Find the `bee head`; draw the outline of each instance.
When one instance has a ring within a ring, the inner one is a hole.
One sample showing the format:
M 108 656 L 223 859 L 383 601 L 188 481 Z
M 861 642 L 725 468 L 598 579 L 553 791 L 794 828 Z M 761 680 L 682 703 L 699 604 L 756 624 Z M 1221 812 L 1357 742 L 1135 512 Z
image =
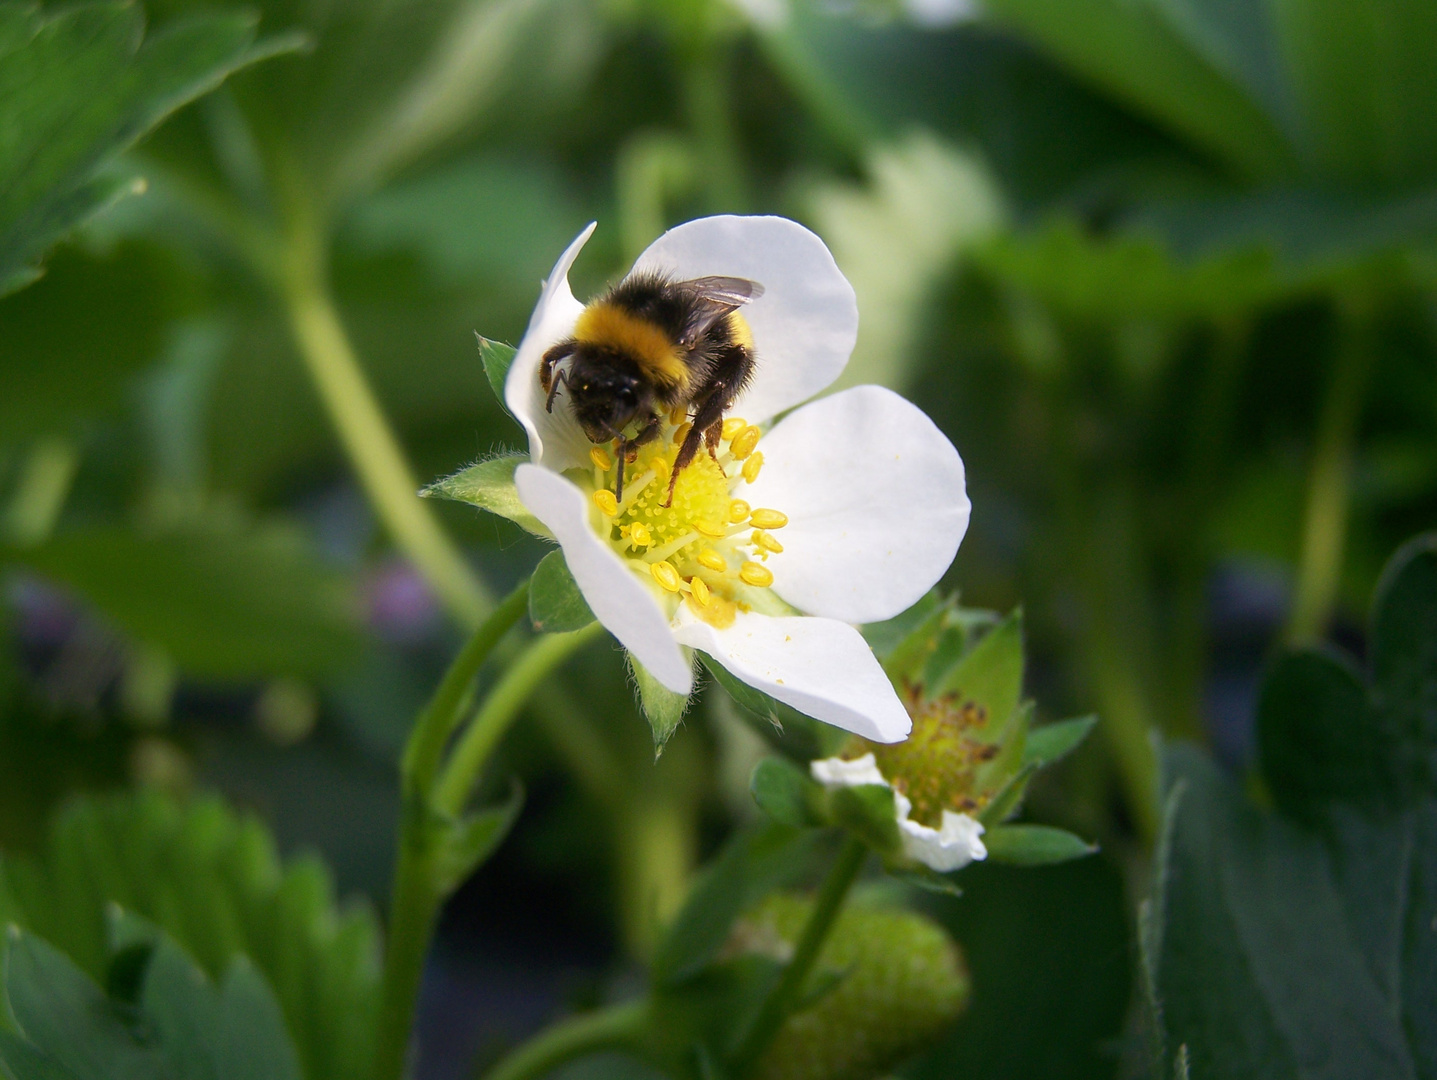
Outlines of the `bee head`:
M 620 436 L 624 428 L 637 418 L 647 413 L 651 396 L 648 388 L 639 376 L 611 363 L 584 363 L 582 357 L 577 357 L 568 380 L 574 414 L 590 441 L 606 442 Z

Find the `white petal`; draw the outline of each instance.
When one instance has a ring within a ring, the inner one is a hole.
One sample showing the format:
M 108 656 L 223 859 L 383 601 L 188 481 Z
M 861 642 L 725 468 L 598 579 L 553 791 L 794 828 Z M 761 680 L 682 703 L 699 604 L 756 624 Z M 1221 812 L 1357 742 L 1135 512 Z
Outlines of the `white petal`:
M 815 780 L 827 787 L 843 787 L 873 785 L 889 786 L 877 767 L 875 755 L 870 752 L 857 759 L 847 760 L 838 757 L 816 760 L 810 762 L 810 771 Z
M 584 306 L 572 294 L 566 275 L 597 225 L 593 222 L 567 247 L 544 284 L 528 328 L 517 350 L 506 379 L 504 396 L 507 407 L 520 422 L 528 434 L 531 459 L 559 471 L 587 462 L 589 442 L 568 407 L 557 400 L 553 413 L 546 411 L 546 398 L 539 380 L 539 367 L 543 356 L 552 346 L 569 337 Z
M 553 532 L 563 550 L 567 566 L 597 619 L 668 689 L 687 695 L 692 687 L 691 665 L 682 652 L 652 591 L 626 566 L 625 561 L 592 530 L 588 501 L 581 490 L 567 479 L 540 466 L 523 463 L 515 472 L 516 489 L 523 504 Z
M 740 611 L 733 625 L 721 631 L 699 620 L 681 606 L 675 634 L 679 642 L 709 654 L 737 678 L 805 714 L 877 742 L 900 742 L 911 730 L 911 720 L 869 646 L 853 627 L 833 620 L 804 617 L 775 617 Z
M 971 816 L 943 810 L 940 828 L 936 830 L 905 818 L 906 810 L 900 813 L 899 826 L 904 852 L 909 857 L 939 872 L 947 872 L 959 869 L 972 861 L 986 859 L 986 849 L 980 838 L 984 831 L 984 826 Z
M 741 309 L 753 332 L 757 361 L 753 380 L 729 412 L 759 423 L 804 401 L 833 383 L 847 363 L 857 337 L 858 315 L 855 293 L 822 240 L 805 227 L 782 217 L 725 215 L 699 219 L 676 227 L 659 238 L 636 260 L 634 271 L 658 271 L 683 280 L 712 275 L 738 276 L 759 282 L 764 288 L 764 295 Z
M 920 409 L 893 392 L 877 386 L 859 386 L 810 404 L 785 417 L 759 444 L 765 460 L 758 480 L 741 491 L 752 506 L 782 510 L 790 522 L 778 535 L 785 549 L 766 564 L 774 575 L 774 592 L 804 612 L 855 623 L 880 621 L 901 613 L 923 596 L 949 568 L 967 527 L 970 513 L 963 463 L 952 443 Z

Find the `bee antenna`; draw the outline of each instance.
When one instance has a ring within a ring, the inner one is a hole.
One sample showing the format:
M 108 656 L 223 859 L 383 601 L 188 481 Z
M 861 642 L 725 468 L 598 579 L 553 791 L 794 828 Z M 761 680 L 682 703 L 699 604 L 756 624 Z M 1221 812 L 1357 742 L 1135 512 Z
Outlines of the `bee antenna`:
M 615 497 L 617 503 L 622 503 L 625 470 L 626 466 L 626 457 L 628 446 L 627 440 L 623 436 L 618 436 L 617 459 L 617 473 Z

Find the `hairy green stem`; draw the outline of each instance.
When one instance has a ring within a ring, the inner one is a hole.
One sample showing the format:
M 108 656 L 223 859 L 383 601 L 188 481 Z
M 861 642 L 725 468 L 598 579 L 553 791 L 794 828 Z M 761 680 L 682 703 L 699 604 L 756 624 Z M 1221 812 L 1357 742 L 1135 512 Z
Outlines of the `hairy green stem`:
M 1345 327 L 1318 421 L 1315 446 L 1308 477 L 1308 487 L 1294 599 L 1285 634 L 1287 645 L 1295 647 L 1320 641 L 1330 622 L 1339 589 L 1350 507 L 1352 460 L 1357 429 L 1373 354 L 1370 322 L 1364 313 L 1344 312 Z
M 490 691 L 475 717 L 462 734 L 434 784 L 432 805 L 441 813 L 457 817 L 467 802 L 474 783 L 493 750 L 536 688 L 549 673 L 577 649 L 603 632 L 603 626 L 596 622 L 580 630 L 567 633 L 542 635 L 528 646 L 509 666 L 499 681 Z
M 641 1038 L 648 1019 L 648 1008 L 646 1002 L 634 1002 L 609 1007 L 562 1020 L 545 1029 L 519 1047 L 484 1074 L 484 1080 L 528 1080 L 545 1076 L 558 1066 L 585 1054 L 631 1046 Z
M 730 1074 L 740 1080 L 750 1073 L 800 999 L 808 979 L 852 885 L 866 860 L 867 848 L 858 840 L 848 837 L 822 885 L 795 948 L 794 954 L 747 1029 L 732 1059 Z
M 388 531 L 456 620 L 465 627 L 478 626 L 493 605 L 484 586 L 438 522 L 431 508 L 417 496 L 418 484 L 408 466 L 402 450 L 362 370 L 327 286 L 322 242 L 312 229 L 297 223 L 287 239 L 280 284 L 294 338 L 329 416 L 369 498 Z

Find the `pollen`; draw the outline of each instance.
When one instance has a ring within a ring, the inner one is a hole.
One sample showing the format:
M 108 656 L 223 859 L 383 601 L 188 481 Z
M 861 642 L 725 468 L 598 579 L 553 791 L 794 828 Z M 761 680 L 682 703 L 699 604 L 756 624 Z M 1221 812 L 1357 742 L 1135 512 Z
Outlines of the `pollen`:
M 763 465 L 763 452 L 755 452 L 743 462 L 741 474 L 744 480 L 750 484 L 755 482 Z
M 747 520 L 750 513 L 750 507 L 748 503 L 741 499 L 735 499 L 730 502 L 729 507 L 728 519 L 730 523 L 738 524 Z
M 606 516 L 615 517 L 618 513 L 618 504 L 614 493 L 606 488 L 594 492 L 593 501 Z
M 737 417 L 730 417 L 724 421 L 722 428 L 722 439 L 726 441 L 731 441 L 749 425 L 745 419 Z
M 703 566 L 717 572 L 725 571 L 729 566 L 721 555 L 711 548 L 703 548 L 696 557 L 696 561 Z
M 613 468 L 613 460 L 607 452 L 600 446 L 595 445 L 590 448 L 589 455 L 594 465 L 601 471 L 606 473 Z
M 667 561 L 661 561 L 651 565 L 650 570 L 653 577 L 666 591 L 673 593 L 677 593 L 681 590 L 682 580 L 673 565 Z
M 746 427 L 731 440 L 730 447 L 730 452 L 735 459 L 740 460 L 746 459 L 753 453 L 761 435 L 760 429 L 751 425 Z
M 774 509 L 761 508 L 753 510 L 750 520 L 755 527 L 762 530 L 783 528 L 788 522 L 788 516 Z
M 748 584 L 758 587 L 767 587 L 773 585 L 774 577 L 771 571 L 759 563 L 749 561 L 743 564 L 739 572 L 741 579 Z
M 782 553 L 784 549 L 782 544 L 768 533 L 761 530 L 756 530 L 752 533 L 751 541 L 755 546 L 772 553 Z

